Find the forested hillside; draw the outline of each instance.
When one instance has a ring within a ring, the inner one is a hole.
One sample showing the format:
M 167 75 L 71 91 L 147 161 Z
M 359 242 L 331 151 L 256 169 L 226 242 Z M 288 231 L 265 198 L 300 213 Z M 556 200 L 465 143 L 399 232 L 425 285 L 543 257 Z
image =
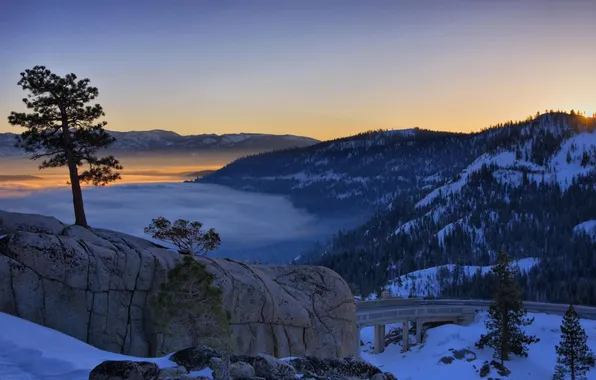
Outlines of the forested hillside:
M 283 150 L 255 155 L 237 160 L 211 175 L 198 180 L 196 182 L 220 184 L 243 190 L 287 195 L 296 206 L 319 215 L 347 215 L 358 213 L 370 215 L 375 210 L 383 208 L 396 197 L 406 195 L 412 190 L 431 186 L 457 173 L 482 152 L 483 144 L 478 142 L 475 135 L 440 132 L 414 129 L 402 131 L 372 131 L 354 136 L 321 143 L 305 148 Z
M 370 221 L 358 229 L 337 234 L 330 243 L 316 249 L 304 258 L 303 262 L 325 265 L 337 271 L 364 295 L 371 293 L 397 276 L 423 268 L 446 264 L 488 265 L 492 263 L 498 251 L 503 248 L 513 258 L 536 257 L 541 262 L 520 277 L 527 299 L 556 302 L 572 302 L 596 304 L 596 249 L 592 220 L 596 219 L 596 139 L 594 119 L 563 113 L 551 113 L 519 123 L 510 123 L 486 130 L 472 137 L 474 148 L 484 144 L 484 152 L 469 162 L 463 170 L 444 184 L 434 187 L 419 187 L 407 193 L 399 194 L 385 211 L 377 213 Z M 490 297 L 489 279 L 478 276 L 460 276 L 443 288 L 444 295 Z M 457 153 L 461 148 L 454 145 L 452 152 Z

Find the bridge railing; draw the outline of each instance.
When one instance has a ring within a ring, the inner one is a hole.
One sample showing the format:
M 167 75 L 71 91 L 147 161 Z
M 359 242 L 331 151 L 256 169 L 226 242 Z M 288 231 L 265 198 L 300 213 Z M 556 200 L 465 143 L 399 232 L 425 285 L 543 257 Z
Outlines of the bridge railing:
M 442 306 L 465 306 L 469 308 L 487 309 L 493 301 L 489 300 L 453 299 L 428 299 L 416 298 L 410 299 L 394 298 L 369 301 L 356 302 L 357 314 L 370 313 L 371 310 L 379 309 L 410 309 L 433 305 Z M 524 306 L 528 312 L 562 315 L 567 311 L 569 305 L 565 304 L 545 303 L 525 301 Z M 574 307 L 580 317 L 588 319 L 596 319 L 596 307 L 579 305 Z

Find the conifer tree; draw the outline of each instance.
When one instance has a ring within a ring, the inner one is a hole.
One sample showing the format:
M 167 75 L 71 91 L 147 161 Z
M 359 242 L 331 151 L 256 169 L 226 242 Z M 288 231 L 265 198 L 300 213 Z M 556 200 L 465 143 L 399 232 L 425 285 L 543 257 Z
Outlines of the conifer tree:
M 596 365 L 595 355 L 586 344 L 588 338 L 584 330 L 580 324 L 579 317 L 572 304 L 570 305 L 563 319 L 561 327 L 561 343 L 555 347 L 557 354 L 557 363 L 555 370 L 554 380 L 562 380 L 568 374 L 572 380 L 579 379 L 584 379 L 587 371 Z
M 540 340 L 534 336 L 526 335 L 522 328 L 533 323 L 533 318 L 527 318 L 515 277 L 516 271 L 510 264 L 506 252 L 501 252 L 498 256 L 497 264 L 492 268 L 491 273 L 495 281 L 494 285 L 493 301 L 490 306 L 485 324 L 487 329 L 487 334 L 482 334 L 475 346 L 481 349 L 487 346 L 495 349 L 494 358 L 502 363 L 510 359 L 510 354 L 527 357 L 527 346 Z
M 31 159 L 49 158 L 40 164 L 39 169 L 67 166 L 69 171 L 69 181 L 72 193 L 76 225 L 87 227 L 87 225 L 80 182 L 88 182 L 94 185 L 103 185 L 121 178 L 117 171 L 123 168 L 113 156 L 98 158 L 95 153 L 98 149 L 107 147 L 116 140 L 103 129 L 107 122 L 98 122 L 97 119 L 105 115 L 100 104 L 87 105 L 98 96 L 98 89 L 89 85 L 89 79 L 77 80 L 75 73 L 61 77 L 42 66 L 36 66 L 21 73 L 21 79 L 17 84 L 30 93 L 22 100 L 31 113 L 12 112 L 8 118 L 10 124 L 28 129 L 17 137 L 17 145 L 32 153 Z M 87 166 L 87 170 L 79 173 L 79 167 Z
M 231 349 L 231 333 L 229 325 L 229 316 L 223 305 L 223 294 L 221 289 L 213 286 L 214 277 L 204 266 L 188 254 L 168 272 L 167 280 L 160 285 L 159 291 L 150 297 L 150 305 L 160 331 L 168 336 L 186 336 L 188 344 L 193 346 L 204 345 L 217 349 Z

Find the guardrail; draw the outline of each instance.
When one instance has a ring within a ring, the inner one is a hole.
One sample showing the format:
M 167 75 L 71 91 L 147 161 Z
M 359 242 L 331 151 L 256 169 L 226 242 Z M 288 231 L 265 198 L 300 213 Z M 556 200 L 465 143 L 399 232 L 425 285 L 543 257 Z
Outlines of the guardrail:
M 380 311 L 383 309 L 394 309 L 397 311 L 400 309 L 414 309 L 418 307 L 434 305 L 441 306 L 463 306 L 481 309 L 487 309 L 492 301 L 488 300 L 448 299 L 426 299 L 416 298 L 410 299 L 393 298 L 356 302 L 356 306 L 357 314 L 368 314 L 374 311 Z M 523 303 L 528 312 L 560 315 L 564 315 L 568 308 L 569 304 L 543 303 L 527 301 Z M 580 317 L 586 319 L 596 319 L 596 307 L 578 305 L 574 307 Z

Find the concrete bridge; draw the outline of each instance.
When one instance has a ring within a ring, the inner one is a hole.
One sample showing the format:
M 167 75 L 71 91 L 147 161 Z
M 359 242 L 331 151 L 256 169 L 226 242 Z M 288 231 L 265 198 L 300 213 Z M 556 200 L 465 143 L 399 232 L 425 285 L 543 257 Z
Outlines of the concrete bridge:
M 412 299 L 391 298 L 386 295 L 382 299 L 372 301 L 356 302 L 356 315 L 358 332 L 356 353 L 360 354 L 360 332 L 363 327 L 374 326 L 374 353 L 380 353 L 384 351 L 385 333 L 385 325 L 403 322 L 403 351 L 408 351 L 409 335 L 409 322 L 414 322 L 416 327 L 416 342 L 421 344 L 422 336 L 422 324 L 428 322 L 445 322 L 463 325 L 468 325 L 474 321 L 476 311 L 488 309 L 491 301 L 485 300 L 439 299 L 428 300 L 416 298 Z M 564 315 L 570 305 L 532 302 L 523 302 L 527 312 Z M 575 306 L 575 309 L 581 318 L 588 319 L 596 319 L 596 307 L 580 306 Z

